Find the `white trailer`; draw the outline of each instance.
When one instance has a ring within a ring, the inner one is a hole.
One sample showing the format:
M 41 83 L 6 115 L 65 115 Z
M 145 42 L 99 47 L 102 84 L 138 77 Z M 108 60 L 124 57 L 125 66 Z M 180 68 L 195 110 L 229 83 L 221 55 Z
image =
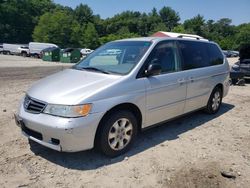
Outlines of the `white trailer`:
M 19 44 L 11 44 L 3 43 L 3 53 L 6 54 L 10 54 L 14 55 L 15 54 L 19 54 L 20 52 L 19 48 L 23 45 Z
M 42 50 L 43 50 L 50 47 L 58 47 L 57 45 L 50 43 L 44 43 L 34 42 L 30 42 L 29 45 L 29 52 L 30 56 L 40 57 Z

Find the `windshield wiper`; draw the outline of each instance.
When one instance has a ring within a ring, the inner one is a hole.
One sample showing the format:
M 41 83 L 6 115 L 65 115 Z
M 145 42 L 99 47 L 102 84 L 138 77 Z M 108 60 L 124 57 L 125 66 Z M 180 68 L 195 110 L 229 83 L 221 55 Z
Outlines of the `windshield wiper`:
M 84 69 L 85 70 L 89 70 L 99 72 L 106 74 L 110 74 L 110 72 L 104 70 L 94 67 L 80 67 L 76 69 L 80 70 Z

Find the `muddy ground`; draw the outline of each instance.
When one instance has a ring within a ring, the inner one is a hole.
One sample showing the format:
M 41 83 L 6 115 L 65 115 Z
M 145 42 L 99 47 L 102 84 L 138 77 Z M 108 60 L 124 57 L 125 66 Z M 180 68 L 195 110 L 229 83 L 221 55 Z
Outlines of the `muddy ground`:
M 195 187 L 210 188 L 218 188 L 231 187 L 248 188 L 250 183 L 250 84 L 243 86 L 232 86 L 228 96 L 224 98 L 222 107 L 217 115 L 208 115 L 202 112 L 197 112 L 155 128 L 150 129 L 140 134 L 132 150 L 126 154 L 113 159 L 108 158 L 94 150 L 75 153 L 61 153 L 48 149 L 33 142 L 29 143 L 27 139 L 23 137 L 13 118 L 13 114 L 17 109 L 18 103 L 26 90 L 37 80 L 41 78 L 70 66 L 69 64 L 45 63 L 40 60 L 11 56 L 0 55 L 0 183 L 1 187 L 117 187 L 182 187 L 191 188 Z M 221 172 L 235 176 L 235 178 L 222 177 Z M 231 64 L 237 59 L 230 59 Z

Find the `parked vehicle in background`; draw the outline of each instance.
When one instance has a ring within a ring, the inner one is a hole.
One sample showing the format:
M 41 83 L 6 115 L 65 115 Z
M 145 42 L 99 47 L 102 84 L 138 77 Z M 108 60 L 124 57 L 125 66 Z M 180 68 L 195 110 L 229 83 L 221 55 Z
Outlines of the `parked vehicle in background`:
M 72 152 L 90 149 L 95 146 L 105 154 L 113 157 L 124 153 L 132 146 L 138 131 L 199 109 L 204 109 L 210 114 L 214 114 L 219 111 L 223 97 L 227 95 L 229 88 L 229 64 L 216 43 L 195 38 L 175 37 L 151 37 L 147 38 L 126 39 L 107 43 L 96 50 L 70 69 L 62 71 L 39 81 L 29 89 L 20 104 L 18 113 L 15 117 L 16 122 L 26 137 L 53 150 Z
M 0 54 L 4 53 L 3 52 L 3 46 L 4 45 L 0 44 Z
M 30 42 L 29 45 L 29 52 L 30 56 L 33 56 L 39 58 L 41 57 L 41 54 L 42 50 L 43 50 L 50 47 L 58 47 L 57 45 L 50 43 L 44 43 L 34 42 Z
M 239 56 L 239 52 L 237 51 L 227 50 L 223 50 L 224 55 L 227 57 L 238 57 Z
M 84 48 L 80 50 L 80 51 L 82 55 L 82 56 L 86 56 L 94 51 L 95 50 L 87 49 L 89 48 Z
M 231 57 L 239 57 L 239 51 L 230 51 L 231 55 Z
M 249 78 L 250 76 L 250 44 L 248 44 L 243 46 L 242 46 L 239 53 L 239 61 L 235 63 L 232 67 L 230 74 L 231 80 L 232 80 L 232 84 L 237 84 L 237 82 L 241 79 L 245 78 Z
M 29 47 L 27 46 L 21 46 L 18 48 L 18 52 L 21 56 L 25 57 L 29 56 Z
M 23 45 L 19 44 L 13 44 L 3 43 L 3 53 L 9 55 L 19 55 L 19 48 Z
M 222 50 L 222 51 L 225 56 L 226 57 L 230 57 L 230 55 L 228 51 L 226 50 Z

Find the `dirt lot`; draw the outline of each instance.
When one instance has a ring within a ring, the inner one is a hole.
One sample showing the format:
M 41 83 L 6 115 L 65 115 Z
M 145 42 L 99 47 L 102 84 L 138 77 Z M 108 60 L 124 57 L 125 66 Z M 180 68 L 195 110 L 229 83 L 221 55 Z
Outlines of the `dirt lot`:
M 105 157 L 94 150 L 76 153 L 60 153 L 46 148 L 32 142 L 29 144 L 28 140 L 22 136 L 20 130 L 14 123 L 13 114 L 17 109 L 18 102 L 32 83 L 39 79 L 69 66 L 65 64 L 47 63 L 38 60 L 19 57 L 0 55 L 0 172 L 0 187 L 116 187 L 185 187 L 189 188 L 196 187 L 224 187 L 249 187 L 250 182 L 250 84 L 243 86 L 231 86 L 229 95 L 226 97 L 219 113 L 213 116 L 198 112 L 149 130 L 140 134 L 132 150 L 125 155 L 112 159 Z M 236 178 L 226 178 L 221 175 L 222 171 L 232 174 Z M 230 59 L 234 63 L 237 59 Z

